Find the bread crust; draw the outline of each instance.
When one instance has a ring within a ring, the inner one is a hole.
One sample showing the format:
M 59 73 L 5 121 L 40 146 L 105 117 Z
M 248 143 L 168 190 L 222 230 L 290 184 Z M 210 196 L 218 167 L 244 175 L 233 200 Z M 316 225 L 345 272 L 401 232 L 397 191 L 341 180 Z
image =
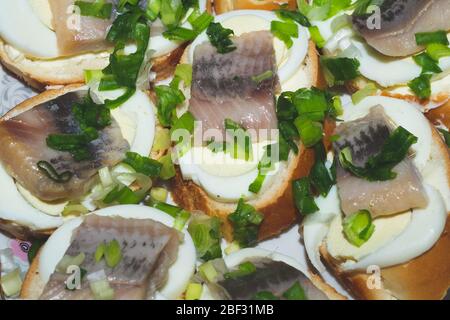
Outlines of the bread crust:
M 340 283 L 350 291 L 356 299 L 371 300 L 389 300 L 393 299 L 408 300 L 436 300 L 444 298 L 450 285 L 450 212 L 448 212 L 447 222 L 444 230 L 441 236 L 436 243 L 430 250 L 408 262 L 398 265 L 381 269 L 381 288 L 370 289 L 368 285 L 373 275 L 362 272 L 344 272 L 339 265 L 343 262 L 332 257 L 326 248 L 326 244 L 322 244 L 320 251 L 323 262 Z M 441 157 L 445 164 L 444 168 L 450 188 L 450 158 L 448 149 L 434 127 L 430 124 L 432 130 L 433 142 L 437 147 L 437 156 Z
M 298 218 L 297 210 L 293 202 L 291 183 L 292 180 L 307 176 L 314 162 L 314 152 L 301 146 L 298 155 L 291 156 L 287 164 L 287 168 L 274 179 L 274 184 L 262 195 L 248 202 L 264 215 L 264 219 L 260 227 L 258 238 L 260 240 L 268 239 L 281 233 L 297 222 Z M 212 198 L 199 186 L 190 180 L 185 181 L 182 176 L 181 171 L 177 167 L 177 173 L 172 185 L 172 193 L 174 201 L 179 205 L 186 209 L 191 211 L 200 210 L 212 216 L 215 216 L 221 219 L 223 223 L 223 232 L 225 237 L 228 241 L 232 241 L 233 237 L 232 232 L 232 227 L 227 218 L 230 213 L 234 211 L 236 207 L 236 203 L 228 203 L 220 202 Z M 318 55 L 314 43 L 310 42 L 308 56 L 305 62 L 305 70 L 311 77 L 311 85 L 316 87 L 319 83 L 319 66 Z M 334 122 L 327 121 L 325 128 L 327 136 L 331 135 L 334 129 Z M 186 54 L 182 60 L 186 59 Z
M 214 4 L 214 10 L 216 14 L 220 14 L 235 10 L 249 9 L 262 10 L 272 10 L 276 9 L 280 7 L 280 5 L 287 4 L 290 9 L 295 9 L 297 5 L 295 0 L 213 0 Z
M 30 266 L 23 282 L 20 294 L 20 299 L 32 300 L 38 300 L 43 291 L 45 286 L 40 275 L 39 269 L 39 265 L 40 257 L 42 251 L 42 247 L 38 253 L 35 257 Z

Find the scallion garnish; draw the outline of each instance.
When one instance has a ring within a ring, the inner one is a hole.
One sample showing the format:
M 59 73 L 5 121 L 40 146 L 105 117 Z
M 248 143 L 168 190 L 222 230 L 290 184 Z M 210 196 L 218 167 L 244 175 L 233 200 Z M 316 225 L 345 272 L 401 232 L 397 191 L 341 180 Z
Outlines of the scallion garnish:
M 444 139 L 444 140 L 449 148 L 450 148 L 450 135 L 449 131 L 448 131 L 444 129 L 438 128 L 439 132 L 443 135 Z
M 212 45 L 216 48 L 218 53 L 223 54 L 231 52 L 237 49 L 236 48 L 233 43 L 233 41 L 229 38 L 234 34 L 233 30 L 225 28 L 219 23 L 211 22 L 208 27 L 206 32 L 209 39 Z
M 353 164 L 351 155 L 351 151 L 349 147 L 342 149 L 339 155 L 339 159 L 342 167 L 358 177 L 366 179 L 370 181 L 384 181 L 394 179 L 398 174 L 391 170 L 406 157 L 411 146 L 417 142 L 418 138 L 402 127 L 401 126 L 396 129 L 384 143 L 380 151 L 377 155 L 369 157 L 364 167 L 358 167 Z
M 415 34 L 416 43 L 419 45 L 437 44 L 441 44 L 446 46 L 450 45 L 447 36 L 447 32 L 445 31 L 437 31 L 435 32 L 427 32 L 419 33 Z
M 198 34 L 197 33 L 196 31 L 182 27 L 175 27 L 177 28 L 170 29 L 164 32 L 163 31 L 163 36 L 168 39 L 170 40 L 179 41 L 190 41 L 196 38 Z
M 359 68 L 360 64 L 358 60 L 354 58 L 341 57 L 337 58 L 326 57 L 322 57 L 320 60 L 322 65 L 325 69 L 325 74 L 327 77 L 327 81 L 331 86 L 337 84 L 342 84 L 343 82 L 352 80 L 359 76 Z
M 259 292 L 258 292 L 254 295 L 253 300 L 262 300 L 260 301 L 267 300 L 281 300 L 271 292 L 269 291 L 261 291 Z
M 220 219 L 216 217 L 211 217 L 203 215 L 195 215 L 192 219 L 188 226 L 188 230 L 193 240 L 198 255 L 203 261 L 207 261 L 218 258 L 222 258 L 222 253 L 220 245 L 221 237 L 221 233 L 220 229 L 221 225 Z
M 305 27 L 311 27 L 311 24 L 306 16 L 299 11 L 293 11 L 281 8 L 274 11 L 280 19 L 285 20 L 292 20 Z
M 286 291 L 283 293 L 283 297 L 288 300 L 307 300 L 307 298 L 306 294 L 304 290 L 298 281 L 297 281 Z
M 413 57 L 413 59 L 416 63 L 417 64 L 422 67 L 422 73 L 441 73 L 442 71 L 437 62 L 426 53 L 427 52 L 423 52 Z
M 159 159 L 159 163 L 161 164 L 161 170 L 159 176 L 159 177 L 164 180 L 168 180 L 175 176 L 176 174 L 175 168 L 173 163 L 172 160 L 170 152 L 169 153 L 165 155 Z
M 311 38 L 318 48 L 323 48 L 326 42 L 322 36 L 318 27 L 316 26 L 312 26 L 308 28 L 311 36 Z
M 434 43 L 428 45 L 426 51 L 429 56 L 436 61 L 438 61 L 442 58 L 450 56 L 450 49 L 448 46 L 440 44 L 434 44 Z
M 155 86 L 155 91 L 157 98 L 158 119 L 163 126 L 170 126 L 173 122 L 174 117 L 175 119 L 175 114 L 174 114 L 176 107 L 184 101 L 185 97 L 180 89 L 165 85 Z
M 268 171 L 270 171 L 273 165 L 272 160 L 272 149 L 276 147 L 278 145 L 276 144 L 271 144 L 273 145 L 268 145 L 265 147 L 265 151 L 263 156 L 261 160 L 258 164 L 258 175 L 255 179 L 250 185 L 248 190 L 251 192 L 255 193 L 259 193 L 261 189 L 267 175 Z
M 258 235 L 260 225 L 265 217 L 261 213 L 257 212 L 255 208 L 249 204 L 245 203 L 243 198 L 241 198 L 238 203 L 236 210 L 228 216 L 228 219 L 231 223 L 233 227 L 233 233 L 234 239 L 238 242 L 241 247 L 247 247 L 252 245 L 256 243 Z
M 314 198 L 311 192 L 311 185 L 310 180 L 307 176 L 298 180 L 296 180 L 292 183 L 292 187 L 294 199 L 295 204 L 297 208 L 302 215 L 306 215 L 311 214 L 319 210 L 314 200 Z
M 191 214 L 187 211 L 181 208 L 164 202 L 160 202 L 153 199 L 149 199 L 149 200 L 146 204 L 157 209 L 162 211 L 168 214 L 174 218 L 175 219 L 174 226 L 177 230 L 182 230 L 189 219 Z
M 374 95 L 377 93 L 378 89 L 376 85 L 374 83 L 370 82 L 363 88 L 354 93 L 351 98 L 352 98 L 352 100 L 353 104 L 357 104 L 363 100 L 365 98 L 369 96 Z
M 343 231 L 346 238 L 350 243 L 358 247 L 360 247 L 369 240 L 375 230 L 375 226 L 372 222 L 372 219 L 369 211 L 365 210 L 361 210 L 351 215 L 346 217 L 343 222 Z
M 269 70 L 266 71 L 258 75 L 254 76 L 251 77 L 253 82 L 254 82 L 257 84 L 259 84 L 264 81 L 269 79 L 273 78 L 274 74 L 273 71 Z
M 287 47 L 287 48 L 291 48 L 293 44 L 293 40 L 290 38 L 298 38 L 298 25 L 293 22 L 285 21 L 287 22 L 273 21 L 271 23 L 271 30 L 272 34 L 284 42 Z
M 64 173 L 59 174 L 56 170 L 49 162 L 45 161 L 39 161 L 37 164 L 38 169 L 41 171 L 49 178 L 53 181 L 57 183 L 65 183 L 69 181 L 73 176 L 73 172 L 68 171 L 62 172 Z
M 248 261 L 242 263 L 238 266 L 238 270 L 232 271 L 224 274 L 224 278 L 227 279 L 234 279 L 242 277 L 247 276 L 255 272 L 256 272 L 256 267 L 252 262 Z
M 123 162 L 129 165 L 138 172 L 150 177 L 157 177 L 161 174 L 162 164 L 155 160 L 148 157 L 145 157 L 133 152 L 127 152 L 126 157 Z
M 201 298 L 203 290 L 203 288 L 202 284 L 198 283 L 190 283 L 187 288 L 186 291 L 185 296 L 185 300 L 198 300 Z
M 175 70 L 174 77 L 170 85 L 174 88 L 178 89 L 180 80 L 181 81 L 183 81 L 184 87 L 188 87 L 191 85 L 192 79 L 192 72 L 193 74 L 192 65 L 190 64 L 178 64 Z
M 78 7 L 82 16 L 88 16 L 97 18 L 102 19 L 111 19 L 112 7 L 113 7 L 112 3 L 108 2 L 104 0 L 94 0 L 93 2 L 81 1 L 75 1 L 74 5 Z
M 408 87 L 415 93 L 415 95 L 421 99 L 426 99 L 430 97 L 431 95 L 431 81 L 432 75 L 430 74 L 423 74 L 408 83 Z

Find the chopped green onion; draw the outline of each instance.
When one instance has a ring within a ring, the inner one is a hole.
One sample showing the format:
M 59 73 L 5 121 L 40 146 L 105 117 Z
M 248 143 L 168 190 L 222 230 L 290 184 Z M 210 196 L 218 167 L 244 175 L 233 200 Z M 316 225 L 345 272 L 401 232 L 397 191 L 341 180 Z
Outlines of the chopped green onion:
M 283 293 L 283 297 L 287 299 L 288 300 L 307 300 L 307 298 L 306 294 L 304 290 L 298 281 L 297 281 L 286 291 Z
M 179 231 L 181 231 L 183 230 L 191 215 L 190 214 L 190 213 L 184 210 L 182 210 L 179 214 L 175 220 L 174 224 L 174 228 Z
M 207 29 L 210 24 L 210 23 L 214 21 L 214 17 L 209 14 L 209 13 L 205 11 L 194 20 L 192 22 L 192 18 L 190 22 L 193 28 L 196 32 L 198 34 L 199 34 L 205 30 Z
M 159 161 L 162 165 L 159 177 L 164 180 L 168 180 L 172 178 L 176 175 L 176 173 L 174 165 L 172 161 L 171 154 L 169 153 L 159 159 Z
M 179 89 L 164 85 L 160 85 L 155 87 L 155 91 L 157 98 L 158 119 L 162 125 L 166 127 L 171 125 L 173 120 L 176 107 L 180 104 L 185 101 L 185 96 Z
M 113 190 L 109 192 L 103 200 L 103 203 L 108 205 L 113 203 L 116 202 L 120 204 L 136 204 L 140 203 L 143 199 L 144 197 L 139 195 L 126 186 L 121 186 L 117 185 Z
M 97 263 L 101 261 L 103 258 L 105 253 L 106 247 L 107 246 L 103 243 L 101 243 L 101 244 L 97 246 L 94 256 L 95 260 Z
M 438 61 L 442 58 L 445 57 L 450 56 L 450 49 L 448 46 L 440 44 L 430 44 L 429 46 L 428 44 L 426 51 L 429 56 L 436 61 Z
M 113 268 L 119 264 L 122 259 L 122 255 L 121 248 L 119 242 L 115 239 L 114 239 L 107 244 L 106 245 L 104 251 L 104 256 L 106 263 L 108 267 Z
M 221 223 L 220 219 L 216 217 L 211 217 L 203 215 L 198 216 L 194 216 L 188 226 L 188 230 L 193 240 L 198 255 L 202 260 L 207 261 L 218 258 L 222 257 L 222 253 L 220 245 L 221 237 L 221 230 L 220 232 Z
M 0 281 L 3 292 L 7 297 L 11 297 L 15 296 L 19 294 L 23 283 L 21 277 L 19 268 L 18 268 L 13 271 L 7 274 L 0 277 Z
M 103 76 L 103 72 L 100 70 L 84 70 L 84 73 L 85 83 L 88 83 L 92 81 L 99 81 L 101 80 Z
M 60 174 L 55 170 L 55 169 L 49 162 L 45 161 L 39 161 L 37 164 L 38 169 L 45 174 L 48 178 L 57 183 L 65 183 L 69 181 L 70 181 L 73 176 L 73 173 L 69 171 L 66 171 Z
M 64 209 L 61 214 L 63 217 L 74 216 L 78 216 L 83 215 L 89 213 L 89 211 L 86 207 L 81 204 L 74 204 L 69 202 L 64 208 Z
M 133 96 L 136 91 L 136 88 L 126 88 L 125 92 L 120 96 L 117 98 L 113 100 L 106 99 L 105 102 L 105 106 L 110 109 L 114 109 L 124 104 L 127 100 Z
M 216 280 L 218 276 L 218 273 L 211 261 L 208 261 L 200 265 L 198 269 L 201 276 L 209 282 L 214 283 Z
M 150 192 L 150 196 L 155 200 L 161 202 L 165 202 L 167 199 L 168 194 L 168 190 L 164 188 L 160 187 L 154 187 L 156 188 L 152 188 Z
M 415 34 L 416 43 L 419 45 L 437 44 L 441 44 L 446 46 L 450 45 L 447 36 L 447 32 L 445 31 L 437 31 L 435 32 L 427 32 L 419 33 Z
M 193 70 L 191 64 L 178 64 L 175 70 L 173 83 L 177 82 L 176 81 L 175 79 L 179 79 L 183 81 L 184 87 L 188 87 L 191 85 L 192 79 L 192 74 Z M 178 85 L 176 85 L 176 88 L 178 88 Z
M 372 219 L 369 211 L 365 210 L 361 210 L 351 215 L 346 217 L 343 222 L 343 231 L 346 238 L 350 243 L 358 247 L 360 247 L 369 240 L 375 230 L 375 226 L 372 222 Z
M 335 142 L 339 140 L 341 137 L 341 136 L 336 134 L 331 136 L 329 137 L 331 138 L 329 138 L 331 142 Z
M 360 64 L 358 60 L 354 58 L 349 58 L 343 57 L 337 58 L 321 57 L 321 62 L 328 76 L 327 82 L 328 81 L 330 85 L 338 84 L 355 79 L 359 75 L 359 71 L 358 71 Z
M 171 29 L 163 32 L 163 36 L 168 39 L 170 40 L 179 41 L 190 41 L 196 38 L 197 36 L 197 32 L 183 27 L 176 27 L 178 28 Z
M 248 261 L 243 263 L 242 263 L 238 266 L 238 270 L 232 271 L 224 274 L 224 278 L 227 279 L 234 279 L 246 276 L 256 272 L 256 267 L 252 262 Z
M 432 75 L 428 74 L 423 74 L 408 83 L 408 87 L 415 93 L 415 95 L 421 99 L 426 99 L 430 97 L 431 93 L 431 79 Z
M 141 173 L 147 176 L 154 177 L 158 177 L 162 170 L 163 165 L 159 162 L 151 158 L 142 156 L 137 153 L 133 152 L 126 152 L 126 159 L 122 162 L 129 165 L 137 172 Z
M 334 112 L 336 116 L 340 116 L 343 115 L 344 112 L 342 102 L 340 97 L 338 96 L 336 96 L 332 98 L 332 104 L 334 111 Z
M 322 36 L 318 27 L 316 26 L 312 26 L 308 28 L 311 36 L 311 38 L 318 48 L 322 48 L 325 46 L 326 42 Z
M 237 48 L 233 45 L 233 41 L 229 37 L 234 34 L 233 30 L 225 28 L 219 23 L 211 22 L 208 27 L 206 32 L 209 39 L 212 45 L 216 48 L 218 53 L 223 54 L 231 52 Z
M 323 121 L 326 112 L 329 108 L 327 97 L 324 92 L 316 88 L 309 89 L 300 89 L 295 92 L 292 97 L 292 101 L 299 115 L 303 117 L 305 116 L 310 119 L 314 121 Z
M 293 40 L 290 38 L 298 38 L 298 25 L 294 23 L 290 22 L 271 21 L 271 30 L 272 34 L 284 42 L 287 47 L 287 48 L 291 48 L 293 44 Z
M 413 57 L 413 59 L 418 65 L 422 67 L 422 73 L 441 73 L 442 71 L 437 62 L 432 58 L 425 52 L 423 52 Z
M 343 168 L 347 170 L 356 176 L 371 181 L 384 181 L 393 179 L 398 175 L 391 170 L 408 155 L 410 147 L 417 142 L 418 138 L 400 126 L 396 129 L 384 143 L 380 151 L 377 155 L 369 157 L 364 167 L 358 167 L 352 164 L 351 151 L 349 147 L 342 149 L 339 155 L 339 160 Z
M 255 179 L 250 185 L 248 190 L 251 192 L 256 193 L 260 192 L 261 189 L 268 171 L 272 170 L 272 163 L 271 159 L 272 153 L 272 148 L 276 146 L 277 145 L 269 145 L 265 147 L 265 152 L 261 160 L 258 164 L 258 175 Z
M 94 2 L 80 1 L 75 1 L 74 5 L 80 8 L 80 14 L 83 16 L 89 16 L 101 19 L 110 19 L 112 11 L 112 3 L 107 2 L 104 0 L 95 0 Z
M 240 246 L 238 242 L 236 241 L 234 241 L 228 245 L 225 249 L 224 251 L 226 255 L 229 255 L 240 250 Z
M 374 83 L 370 82 L 363 88 L 359 90 L 351 96 L 353 104 L 357 104 L 367 97 L 370 96 L 374 95 L 377 93 L 378 89 Z
M 294 201 L 297 208 L 302 215 L 306 215 L 314 213 L 319 210 L 316 204 L 312 195 L 310 186 L 310 182 L 309 178 L 305 177 L 298 180 L 293 181 L 292 186 Z
M 152 147 L 152 151 L 157 152 L 166 150 L 170 148 L 171 144 L 170 134 L 170 130 L 166 128 L 162 128 L 162 129 L 158 128 L 156 131 L 154 142 Z
M 316 121 L 312 121 L 312 120 L 304 116 L 299 116 L 294 122 L 300 135 L 300 138 L 305 147 L 311 147 L 323 139 L 323 127 L 321 123 Z
M 241 247 L 247 247 L 252 245 L 256 243 L 258 235 L 260 225 L 265 217 L 261 213 L 257 212 L 255 208 L 250 205 L 245 203 L 243 198 L 241 198 L 238 203 L 236 210 L 228 216 L 228 219 L 231 223 L 233 227 L 233 233 L 234 239 L 238 242 Z
M 84 261 L 86 257 L 84 253 L 82 252 L 76 256 L 64 255 L 62 259 L 61 259 L 56 267 L 57 272 L 66 273 L 68 267 L 73 266 L 80 266 Z
M 108 167 L 104 167 L 99 170 L 99 172 L 98 172 L 101 184 L 105 187 L 107 187 L 113 184 L 114 183 L 113 178 L 111 174 L 110 170 Z
M 254 76 L 251 77 L 253 82 L 254 82 L 257 84 L 259 84 L 264 81 L 269 79 L 273 78 L 274 74 L 273 71 L 269 70 L 267 70 L 261 74 Z
M 174 121 L 174 123 L 171 129 L 170 130 L 170 136 L 172 136 L 175 131 L 178 130 L 186 130 L 191 134 L 193 134 L 195 126 L 195 119 L 191 112 L 185 112 L 181 117 Z
M 114 298 L 114 294 L 115 294 L 114 290 L 110 285 L 107 279 L 103 279 L 105 280 L 94 281 L 89 283 L 90 287 L 91 290 L 96 300 L 113 300 Z
M 161 1 L 163 0 L 150 0 L 147 2 L 146 15 L 150 21 L 154 21 L 157 19 L 161 9 Z M 133 1 L 137 1 L 139 0 L 135 0 Z
M 279 298 L 275 296 L 272 292 L 268 291 L 259 291 L 261 292 L 257 292 L 253 298 L 253 300 L 279 300 Z
M 327 169 L 324 162 L 317 159 L 310 172 L 309 178 L 311 183 L 314 187 L 322 196 L 326 197 L 334 184 L 334 182 Z
M 200 299 L 202 294 L 203 288 L 202 284 L 198 283 L 190 283 L 187 288 L 185 295 L 185 300 L 198 300 Z
M 438 129 L 441 134 L 443 135 L 444 139 L 444 140 L 449 148 L 450 146 L 450 135 L 449 131 L 442 129 Z
M 275 10 L 275 12 L 279 18 L 286 21 L 287 20 L 292 20 L 305 27 L 311 27 L 311 23 L 309 22 L 308 18 L 299 11 L 293 11 L 281 8 L 282 9 L 279 9 Z

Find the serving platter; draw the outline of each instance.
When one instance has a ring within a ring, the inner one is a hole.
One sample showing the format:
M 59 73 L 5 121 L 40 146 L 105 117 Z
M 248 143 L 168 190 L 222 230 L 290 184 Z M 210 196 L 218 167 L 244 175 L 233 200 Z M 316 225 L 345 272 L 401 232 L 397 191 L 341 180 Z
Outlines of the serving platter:
M 0 117 L 12 108 L 23 101 L 37 94 L 37 93 L 27 86 L 22 82 L 8 73 L 3 67 L 0 67 Z M 308 264 L 306 257 L 305 249 L 298 231 L 300 225 L 294 225 L 292 228 L 278 237 L 259 243 L 257 247 L 289 256 L 293 258 L 298 262 L 304 265 Z M 14 256 L 14 260 L 20 267 L 23 273 L 27 271 L 29 265 L 28 262 L 27 253 L 31 246 L 31 242 L 10 238 L 0 233 L 0 250 L 10 248 Z M 327 282 L 334 287 L 341 293 L 350 298 L 349 294 L 343 289 L 329 273 L 321 274 Z

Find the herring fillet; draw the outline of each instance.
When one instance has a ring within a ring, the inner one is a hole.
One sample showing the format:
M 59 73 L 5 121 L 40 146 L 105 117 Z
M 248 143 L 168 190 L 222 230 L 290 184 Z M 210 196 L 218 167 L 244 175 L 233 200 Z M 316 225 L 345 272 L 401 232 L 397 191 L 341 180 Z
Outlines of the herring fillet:
M 86 217 L 83 223 L 73 232 L 71 244 L 66 253 L 67 255 L 76 256 L 81 252 L 85 253 L 86 258 L 80 267 L 86 270 L 88 275 L 104 269 L 108 280 L 115 293 L 115 299 L 125 300 L 130 299 L 152 299 L 156 291 L 163 285 L 167 275 L 168 269 L 176 260 L 180 240 L 178 231 L 153 220 L 147 219 L 127 219 L 119 217 L 107 217 L 92 215 Z M 72 291 L 66 289 L 65 282 L 69 275 L 55 271 L 46 285 L 40 299 L 74 300 L 81 299 L 94 299 L 87 278 L 82 279 L 81 289 Z M 122 259 L 116 267 L 110 269 L 106 264 L 104 259 L 99 262 L 95 262 L 95 252 L 99 244 L 113 240 L 117 240 L 121 246 Z
M 32 108 L 11 119 L 0 122 L 0 162 L 12 177 L 35 196 L 44 201 L 53 201 L 65 199 L 76 199 L 86 194 L 91 186 L 92 179 L 100 168 L 115 165 L 125 158 L 125 154 L 129 149 L 129 144 L 123 137 L 117 122 L 113 118 L 111 125 L 99 131 L 99 137 L 88 144 L 92 159 L 79 162 L 75 161 L 70 153 L 53 150 L 47 146 L 46 139 L 50 134 L 71 133 L 79 133 L 80 129 L 71 111 L 73 104 L 80 102 L 88 92 L 83 90 L 65 94 L 55 99 Z M 56 183 L 45 175 L 37 166 L 38 161 L 48 161 L 58 173 L 69 171 L 74 173 L 73 177 L 66 183 Z
M 381 13 L 380 28 L 371 28 L 368 20 L 373 15 L 353 16 L 353 24 L 356 29 L 365 39 L 369 45 L 381 53 L 387 56 L 398 57 L 408 56 L 421 51 L 425 48 L 416 44 L 415 33 L 426 32 L 432 32 L 441 30 L 446 31 L 450 31 L 450 2 L 447 0 L 385 0 L 380 8 Z
M 298 282 L 303 289 L 308 300 L 328 300 L 327 296 L 320 290 L 300 271 L 283 262 L 277 261 L 273 261 L 269 259 L 255 259 L 250 261 L 255 265 L 256 271 L 246 276 L 222 280 L 218 282 L 217 290 L 223 294 L 223 298 L 227 298 L 233 300 L 252 300 L 256 294 L 263 291 L 267 291 L 279 297 L 291 287 L 294 283 Z
M 272 34 L 268 31 L 257 31 L 243 34 L 233 39 L 236 50 L 222 55 L 208 42 L 198 45 L 195 49 L 193 67 L 193 77 L 191 90 L 190 109 L 196 120 L 202 121 L 203 130 L 214 129 L 224 131 L 224 120 L 228 118 L 238 123 L 245 129 L 277 129 L 277 120 L 275 110 L 275 92 L 278 82 Z M 267 72 L 272 72 L 272 76 L 260 82 L 256 82 L 253 77 L 261 75 Z
M 360 210 L 369 210 L 373 217 L 395 214 L 414 208 L 426 206 L 428 201 L 420 176 L 410 158 L 406 158 L 392 169 L 397 175 L 396 179 L 385 181 L 369 181 L 355 176 L 343 168 L 338 161 L 337 170 L 337 181 L 338 191 L 341 202 L 341 208 L 345 215 L 350 215 Z M 338 141 L 334 142 L 334 149 L 337 157 L 342 149 L 349 147 L 351 151 L 353 163 L 358 166 L 363 168 L 369 157 L 379 153 L 383 144 L 390 135 L 392 128 L 392 124 L 381 106 L 374 106 L 366 117 L 342 124 L 336 128 L 336 134 L 340 137 Z

